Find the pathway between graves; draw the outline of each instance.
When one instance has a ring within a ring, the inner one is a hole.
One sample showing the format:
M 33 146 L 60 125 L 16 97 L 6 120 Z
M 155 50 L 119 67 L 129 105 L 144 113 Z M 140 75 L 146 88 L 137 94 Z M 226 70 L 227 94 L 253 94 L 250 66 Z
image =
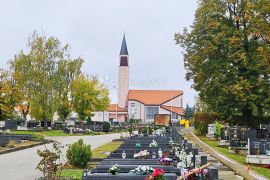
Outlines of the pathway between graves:
M 217 159 L 225 165 L 227 166 L 234 171 L 235 171 L 235 173 L 245 178 L 245 179 L 252 180 L 259 179 L 254 177 L 260 177 L 259 175 L 253 172 L 250 172 L 254 175 L 252 176 L 247 173 L 247 168 L 244 166 L 230 159 L 219 153 L 208 145 L 206 144 L 202 141 L 195 135 L 190 131 L 192 130 L 189 130 L 181 132 L 191 141 L 198 146 L 203 150 L 208 153 L 212 156 Z

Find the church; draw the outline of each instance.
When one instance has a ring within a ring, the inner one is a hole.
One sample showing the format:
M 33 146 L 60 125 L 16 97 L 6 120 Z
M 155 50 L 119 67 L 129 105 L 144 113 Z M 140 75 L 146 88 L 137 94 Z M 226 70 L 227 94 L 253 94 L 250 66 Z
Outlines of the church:
M 154 118 L 156 114 L 167 114 L 171 116 L 172 122 L 177 122 L 182 117 L 184 113 L 183 104 L 183 91 L 179 90 L 135 90 L 129 89 L 129 57 L 127 45 L 125 35 L 124 36 L 122 42 L 119 58 L 118 91 L 118 103 L 109 105 L 108 111 L 104 112 L 94 112 L 93 121 L 101 121 L 120 122 L 124 122 L 131 119 L 141 120 L 142 123 L 149 123 L 154 122 Z

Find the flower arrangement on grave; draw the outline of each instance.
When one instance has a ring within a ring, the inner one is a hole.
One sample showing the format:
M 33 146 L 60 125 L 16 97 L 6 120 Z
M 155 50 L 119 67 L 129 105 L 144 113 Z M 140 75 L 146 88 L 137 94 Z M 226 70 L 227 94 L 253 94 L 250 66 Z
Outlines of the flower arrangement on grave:
M 141 147 L 141 143 L 137 143 L 136 142 L 135 147 Z
M 173 153 L 179 152 L 183 149 L 181 147 L 177 146 L 173 146 L 171 149 Z
M 158 147 L 158 143 L 154 140 L 149 144 L 149 147 Z
M 162 169 L 154 169 L 154 171 L 149 178 L 147 176 L 145 180 L 166 180 L 165 176 L 164 175 L 165 171 Z
M 159 159 L 159 162 L 164 165 L 172 165 L 170 164 L 174 161 L 172 159 L 167 157 L 165 158 L 163 158 L 163 157 Z
M 187 161 L 187 156 L 186 152 L 182 149 L 182 151 L 181 152 L 177 154 L 177 156 L 179 159 L 180 160 L 177 164 L 177 168 L 183 169 L 181 168 L 187 168 L 188 167 L 187 164 L 188 164 Z
M 134 158 L 140 159 L 144 159 L 149 158 L 147 157 L 151 154 L 146 150 L 142 150 L 144 151 L 140 151 L 139 153 L 134 154 Z
M 165 128 L 161 128 L 156 130 L 153 132 L 154 135 L 161 136 L 166 132 L 166 129 Z
M 197 178 L 195 179 L 205 179 L 205 177 L 208 171 L 207 169 L 201 169 L 197 171 L 196 171 L 193 177 L 188 178 L 191 179 L 192 178 L 193 179 Z
M 110 168 L 108 172 L 112 174 L 113 175 L 114 175 L 120 172 L 120 167 L 119 169 L 118 164 L 113 165 L 111 168 Z
M 148 166 L 138 166 L 138 167 L 132 170 L 130 170 L 129 174 L 134 175 L 151 175 L 154 171 L 154 169 L 152 167 Z

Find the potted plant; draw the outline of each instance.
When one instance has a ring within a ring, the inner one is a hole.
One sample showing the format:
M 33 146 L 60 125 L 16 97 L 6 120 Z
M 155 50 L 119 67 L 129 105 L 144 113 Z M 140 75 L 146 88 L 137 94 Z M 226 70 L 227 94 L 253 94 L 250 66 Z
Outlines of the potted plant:
M 109 170 L 109 174 L 110 173 L 113 175 L 118 174 L 120 171 L 120 167 L 119 169 L 118 164 L 113 165 Z

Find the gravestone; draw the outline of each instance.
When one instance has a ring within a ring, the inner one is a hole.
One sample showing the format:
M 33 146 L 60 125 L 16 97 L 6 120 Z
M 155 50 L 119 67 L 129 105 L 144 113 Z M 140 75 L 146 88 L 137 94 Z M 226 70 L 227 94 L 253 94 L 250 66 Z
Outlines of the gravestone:
M 270 138 L 269 132 L 268 129 L 257 129 L 256 131 L 257 135 L 256 138 L 261 139 L 265 139 L 266 137 L 266 139 Z
M 246 157 L 246 163 L 255 164 L 265 165 L 265 164 L 269 165 L 270 163 L 270 140 L 268 139 L 260 139 L 256 138 L 256 139 L 249 138 L 248 141 L 248 154 Z
M 240 134 L 238 135 L 240 135 L 239 139 L 240 141 L 240 147 L 246 147 L 248 143 L 248 129 L 244 127 L 241 127 L 240 130 Z
M 230 128 L 229 127 L 225 127 L 221 129 L 221 140 L 230 140 Z
M 270 124 L 260 124 L 260 129 L 268 129 L 266 130 L 270 131 Z
M 212 138 L 214 138 L 215 134 L 215 124 L 208 124 L 208 126 L 207 137 Z
M 237 127 L 231 127 L 229 132 L 230 136 L 230 146 L 233 147 L 240 147 L 240 129 Z
M 221 138 L 219 142 L 218 146 L 222 147 L 226 147 L 230 146 L 230 131 L 229 127 L 225 127 L 221 129 Z
M 2 128 L 12 130 L 17 130 L 17 125 L 18 121 L 14 120 L 6 120 L 4 121 L 0 121 L 0 128 Z
M 250 155 L 267 155 L 267 151 L 270 151 L 270 140 L 266 139 L 253 139 L 249 138 L 249 147 L 248 145 L 249 151 L 248 150 L 249 154 Z

